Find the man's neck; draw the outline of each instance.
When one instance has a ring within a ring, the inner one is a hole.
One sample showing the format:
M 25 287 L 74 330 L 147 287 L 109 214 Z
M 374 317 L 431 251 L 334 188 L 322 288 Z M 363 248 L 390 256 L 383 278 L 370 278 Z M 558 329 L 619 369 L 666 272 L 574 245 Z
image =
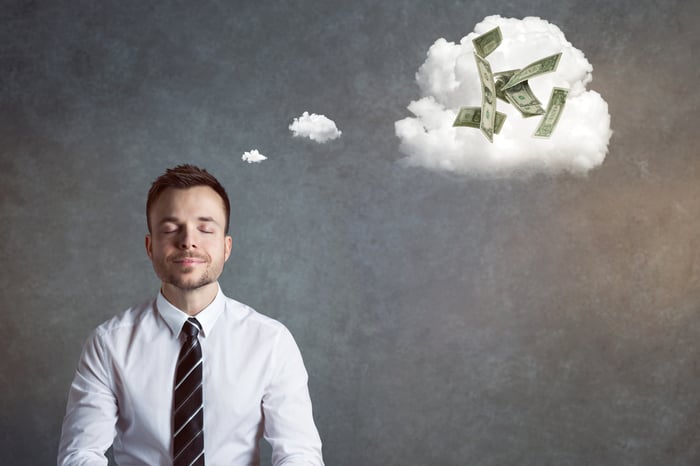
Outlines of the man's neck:
M 190 316 L 194 316 L 212 303 L 218 293 L 219 287 L 217 281 L 193 290 L 183 290 L 172 285 L 163 283 L 161 287 L 161 291 L 164 297 L 173 305 Z

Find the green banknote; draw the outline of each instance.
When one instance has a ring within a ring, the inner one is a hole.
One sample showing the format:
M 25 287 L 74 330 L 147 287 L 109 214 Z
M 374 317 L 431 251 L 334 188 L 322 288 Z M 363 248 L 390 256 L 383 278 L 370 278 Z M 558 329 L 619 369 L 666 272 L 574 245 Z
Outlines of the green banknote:
M 490 142 L 493 142 L 493 138 L 495 122 L 496 103 L 495 86 L 493 76 L 490 65 L 486 60 L 475 53 L 474 54 L 480 79 L 482 86 L 482 97 L 480 129 Z
M 512 87 L 535 76 L 554 71 L 557 67 L 561 57 L 562 53 L 560 53 L 549 56 L 536 61 L 528 65 L 513 75 L 503 87 L 504 90 Z
M 481 107 L 462 107 L 459 112 L 453 124 L 454 127 L 470 127 L 478 129 L 480 128 L 481 114 Z M 507 117 L 504 113 L 496 112 L 495 119 L 494 134 L 498 134 L 500 131 Z
M 472 40 L 476 53 L 480 56 L 484 58 L 494 51 L 499 46 L 502 41 L 502 36 L 500 26 L 493 29 Z
M 529 86 L 528 81 L 525 81 L 509 88 L 504 91 L 506 98 L 522 115 L 525 118 L 544 114 L 545 112 L 540 101 L 536 97 Z
M 515 69 L 514 70 L 510 70 L 498 72 L 494 73 L 494 80 L 496 96 L 505 102 L 510 104 L 510 101 L 506 97 L 503 87 L 508 80 L 516 73 L 520 70 Z
M 542 118 L 534 134 L 535 137 L 547 138 L 550 137 L 556 126 L 564 109 L 568 93 L 567 89 L 554 87 L 552 91 L 545 115 Z

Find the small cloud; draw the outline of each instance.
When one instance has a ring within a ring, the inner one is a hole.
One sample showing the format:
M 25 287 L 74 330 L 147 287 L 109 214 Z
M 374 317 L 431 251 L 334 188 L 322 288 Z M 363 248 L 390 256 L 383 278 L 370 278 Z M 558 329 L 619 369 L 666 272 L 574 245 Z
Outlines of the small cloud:
M 611 134 L 608 106 L 599 93 L 585 89 L 591 80 L 593 68 L 582 52 L 571 45 L 557 26 L 539 18 L 527 17 L 523 19 L 488 16 L 457 44 L 440 38 L 428 49 L 427 58 L 415 76 L 423 96 L 407 106 L 413 116 L 395 122 L 395 131 L 400 141 L 400 150 L 407 155 L 403 162 L 432 170 L 491 177 L 509 177 L 538 172 L 549 173 L 567 172 L 582 175 L 603 163 Z M 507 117 L 500 132 L 490 143 L 478 129 L 452 126 L 461 107 L 481 105 L 482 91 L 474 57 L 474 46 L 471 40 L 498 26 L 502 33 L 502 42 L 487 58 L 494 72 L 521 68 L 543 57 L 562 52 L 557 71 L 533 77 L 528 83 L 546 109 L 553 86 L 568 89 L 568 99 L 560 119 L 550 138 L 540 139 L 532 137 L 541 117 L 523 118 L 512 105 L 497 100 L 497 110 Z
M 321 143 L 338 138 L 342 133 L 336 126 L 335 122 L 323 115 L 313 114 L 309 115 L 309 112 L 305 112 L 299 117 L 294 119 L 289 128 L 292 132 L 294 137 L 306 137 L 317 142 Z
M 257 149 L 253 149 L 252 151 L 245 152 L 242 156 L 242 160 L 247 162 L 250 163 L 258 163 L 267 159 L 267 157 L 260 153 Z

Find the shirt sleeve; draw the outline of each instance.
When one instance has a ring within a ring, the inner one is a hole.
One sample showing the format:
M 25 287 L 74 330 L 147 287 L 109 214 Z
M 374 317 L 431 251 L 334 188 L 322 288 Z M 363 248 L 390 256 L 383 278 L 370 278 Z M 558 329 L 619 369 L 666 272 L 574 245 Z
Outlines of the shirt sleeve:
M 320 437 L 313 421 L 312 408 L 308 388 L 308 376 L 299 350 L 291 334 L 286 328 L 279 334 L 273 358 L 271 378 L 264 395 L 262 405 L 264 417 L 264 436 L 272 447 L 272 462 L 274 466 L 323 466 Z
M 96 331 L 85 344 L 69 394 L 66 413 L 63 423 L 58 455 L 58 466 L 105 466 L 109 463 L 104 453 L 112 445 L 115 435 L 115 426 L 118 412 L 116 398 L 112 386 L 107 354 L 98 333 Z

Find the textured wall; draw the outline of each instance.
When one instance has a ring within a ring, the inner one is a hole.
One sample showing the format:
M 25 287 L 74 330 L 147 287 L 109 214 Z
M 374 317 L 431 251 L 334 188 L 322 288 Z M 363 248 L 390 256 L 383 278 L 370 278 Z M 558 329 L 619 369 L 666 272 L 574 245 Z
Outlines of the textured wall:
M 317 421 L 328 465 L 688 465 L 700 463 L 700 324 L 700 159 L 698 155 L 699 3 L 678 1 L 426 2 L 417 0 L 336 2 L 319 1 L 279 2 L 3 1 L 0 12 L 0 236 L 4 266 L 0 268 L 3 356 L 0 362 L 0 465 L 53 464 L 68 389 L 82 344 L 94 325 L 156 293 L 158 284 L 143 249 L 145 196 L 150 182 L 170 165 L 189 161 L 209 168 L 226 185 L 233 200 L 234 251 L 220 282 L 228 294 L 285 323 L 296 337 L 306 360 Z M 586 178 L 536 176 L 526 180 L 484 180 L 453 177 L 401 166 L 393 122 L 408 115 L 405 105 L 420 94 L 413 78 L 430 45 L 440 36 L 456 42 L 489 14 L 542 17 L 557 25 L 594 66 L 592 87 L 608 101 L 614 131 L 607 160 Z M 290 137 L 287 125 L 305 110 L 326 114 L 337 122 L 344 136 L 323 145 Z M 263 164 L 247 165 L 239 156 L 255 147 L 270 158 Z

